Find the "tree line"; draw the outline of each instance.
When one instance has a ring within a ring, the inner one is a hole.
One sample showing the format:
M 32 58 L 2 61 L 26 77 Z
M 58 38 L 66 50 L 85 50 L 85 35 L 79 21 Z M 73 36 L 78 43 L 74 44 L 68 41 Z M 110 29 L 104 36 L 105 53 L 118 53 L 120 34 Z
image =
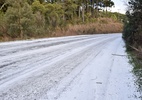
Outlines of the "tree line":
M 142 39 L 142 0 L 130 0 L 128 3 L 128 11 L 126 12 L 127 20 L 125 22 L 124 30 L 123 34 L 123 38 L 125 39 L 127 44 L 132 46 L 138 49 L 139 49 L 140 45 L 141 47 Z
M 106 14 L 107 12 L 107 8 L 110 7 L 114 6 L 114 2 L 110 0 L 0 0 L 0 37 L 20 38 L 25 38 L 37 36 L 41 36 L 45 34 L 49 33 L 57 28 L 63 28 L 70 24 L 74 25 L 75 24 L 85 23 L 91 21 L 89 22 L 93 22 L 95 17 L 96 18 L 104 15 L 100 15 L 99 10 L 105 10 Z
M 142 0 L 130 0 L 128 3 L 128 11 L 126 12 L 127 20 L 125 22 L 123 36 L 124 40 L 125 38 L 127 49 L 128 52 L 129 50 L 129 55 L 131 55 L 131 57 L 130 61 L 134 67 L 132 72 L 134 73 L 136 77 L 135 81 L 138 86 L 137 91 L 141 94 L 142 92 L 142 79 L 141 81 L 142 77 Z M 137 98 L 141 98 L 142 100 L 142 95 L 138 96 L 140 97 L 135 97 Z

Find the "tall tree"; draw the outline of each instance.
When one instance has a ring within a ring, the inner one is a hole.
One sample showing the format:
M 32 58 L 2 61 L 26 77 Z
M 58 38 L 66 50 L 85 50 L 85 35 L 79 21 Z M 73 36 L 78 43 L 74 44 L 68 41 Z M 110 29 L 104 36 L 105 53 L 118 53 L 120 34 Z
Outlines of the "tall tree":
M 11 36 L 15 37 L 19 36 L 19 37 L 23 38 L 24 35 L 32 35 L 30 34 L 32 29 L 31 27 L 33 26 L 33 22 L 32 24 L 34 18 L 33 17 L 33 13 L 30 5 L 24 0 L 8 0 L 8 3 L 12 6 L 8 7 L 7 13 L 6 11 L 5 17 L 6 17 L 9 28 L 8 32 Z
M 0 37 L 6 37 L 7 35 L 7 24 L 4 16 L 4 12 L 0 11 Z
M 103 0 L 103 7 L 105 7 L 106 9 L 106 14 L 107 12 L 107 8 L 109 7 L 110 7 L 114 6 L 114 2 L 111 0 Z
M 59 26 L 60 23 L 63 19 L 62 20 L 64 13 L 62 6 L 58 4 L 52 4 L 50 3 L 45 5 L 46 10 L 45 14 L 46 24 L 48 24 L 48 27 L 52 26 L 50 27 L 55 28 L 58 26 Z
M 65 6 L 64 10 L 65 12 L 65 16 L 67 20 L 73 20 L 73 18 L 76 14 L 77 4 L 72 0 L 67 0 L 69 1 L 65 1 L 64 5 L 65 4 L 64 8 Z
M 130 0 L 128 4 L 129 4 L 129 8 L 126 14 L 128 19 L 125 23 L 124 32 L 123 36 L 126 40 L 128 42 L 132 44 L 141 44 L 142 42 L 142 0 Z

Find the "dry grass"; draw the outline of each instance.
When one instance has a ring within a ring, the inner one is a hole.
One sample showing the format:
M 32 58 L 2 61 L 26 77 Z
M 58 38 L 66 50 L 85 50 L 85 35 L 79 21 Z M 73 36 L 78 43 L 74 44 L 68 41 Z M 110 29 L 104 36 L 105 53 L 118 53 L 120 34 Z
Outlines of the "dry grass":
M 122 32 L 123 26 L 123 24 L 114 20 L 113 20 L 109 18 L 98 18 L 98 20 L 97 18 L 93 24 L 93 22 L 91 23 L 76 25 L 69 25 L 65 28 L 57 28 L 55 32 L 52 32 L 52 35 L 51 32 L 47 32 L 47 33 L 40 36 L 41 35 L 38 35 L 33 37 L 25 38 L 27 37 L 20 39 L 22 38 L 12 38 L 7 36 L 3 37 L 0 37 L 0 42 L 3 41 L 9 41 L 20 40 L 24 39 L 39 38 L 51 37 L 60 36 L 67 36 L 76 35 L 91 34 L 98 34 L 111 33 L 115 33 Z
M 96 34 L 111 33 L 115 33 L 122 32 L 123 26 L 123 24 L 114 20 L 113 20 L 109 18 L 100 18 L 94 23 L 83 24 L 77 25 L 70 25 L 65 29 L 57 29 L 56 32 L 53 33 L 53 36 L 64 36 L 73 35 L 88 34 Z

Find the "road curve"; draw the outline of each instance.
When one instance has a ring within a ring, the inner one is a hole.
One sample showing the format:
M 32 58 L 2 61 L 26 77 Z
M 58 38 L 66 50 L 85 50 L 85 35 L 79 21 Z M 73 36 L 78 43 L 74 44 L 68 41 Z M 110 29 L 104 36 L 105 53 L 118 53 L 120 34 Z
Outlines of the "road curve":
M 114 100 L 109 98 L 114 98 L 110 94 L 111 92 L 108 87 L 114 89 L 113 85 L 117 83 L 116 78 L 110 76 L 113 74 L 115 75 L 118 65 L 119 60 L 123 58 L 126 62 L 124 62 L 122 66 L 119 62 L 121 68 L 129 65 L 127 62 L 126 58 L 122 57 L 118 58 L 114 56 L 120 51 L 124 53 L 119 55 L 126 55 L 122 49 L 122 45 L 124 46 L 123 42 L 121 38 L 121 34 L 109 34 L 103 35 L 92 35 L 70 36 L 66 37 L 54 38 L 43 39 L 22 41 L 8 42 L 0 43 L 0 100 Z M 121 95 L 116 99 L 115 100 L 135 100 L 133 97 L 133 93 L 129 93 L 124 99 L 120 99 Z M 77 84 L 79 79 L 80 85 Z M 86 96 L 89 92 L 90 96 Z M 122 71 L 123 74 L 127 72 Z M 128 98 L 130 95 L 132 99 Z M 116 69 L 112 72 L 113 68 Z M 118 60 L 117 64 L 115 60 Z M 125 71 L 128 71 L 127 67 Z M 127 87 L 126 85 L 126 89 L 130 89 Z M 73 90 L 69 90 L 70 87 Z M 87 75 L 90 73 L 90 76 Z M 108 84 L 112 84 L 111 86 Z M 80 93 L 81 95 L 77 94 Z

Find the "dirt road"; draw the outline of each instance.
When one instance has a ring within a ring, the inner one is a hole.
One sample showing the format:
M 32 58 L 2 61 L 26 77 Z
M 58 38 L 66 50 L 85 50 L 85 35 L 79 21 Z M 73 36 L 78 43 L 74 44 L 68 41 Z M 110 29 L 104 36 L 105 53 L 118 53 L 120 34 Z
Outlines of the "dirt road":
M 53 38 L 33 40 L 21 41 L 0 43 L 0 100 L 141 100 L 135 97 L 139 95 L 136 91 L 136 87 L 134 84 L 134 78 L 132 72 L 131 74 L 132 66 L 128 63 L 128 59 L 126 54 L 123 40 L 121 38 L 121 34 L 109 34 L 105 35 L 91 35 L 71 36 L 67 37 Z

